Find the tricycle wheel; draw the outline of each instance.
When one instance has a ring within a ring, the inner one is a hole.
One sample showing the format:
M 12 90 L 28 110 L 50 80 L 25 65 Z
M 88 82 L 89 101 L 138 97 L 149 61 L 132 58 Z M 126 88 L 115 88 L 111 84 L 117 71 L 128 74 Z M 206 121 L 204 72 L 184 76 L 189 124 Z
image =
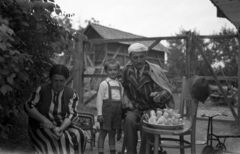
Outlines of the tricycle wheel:
M 201 153 L 202 154 L 213 154 L 214 152 L 214 148 L 210 145 L 208 145 L 204 147 Z
M 214 154 L 225 154 L 225 152 L 221 149 L 215 149 L 213 153 Z
M 226 151 L 226 147 L 225 144 L 221 143 L 218 143 L 215 148 L 218 149 L 223 150 L 221 151 Z
M 238 107 L 238 100 L 235 98 L 234 97 L 231 101 L 232 106 L 234 107 Z

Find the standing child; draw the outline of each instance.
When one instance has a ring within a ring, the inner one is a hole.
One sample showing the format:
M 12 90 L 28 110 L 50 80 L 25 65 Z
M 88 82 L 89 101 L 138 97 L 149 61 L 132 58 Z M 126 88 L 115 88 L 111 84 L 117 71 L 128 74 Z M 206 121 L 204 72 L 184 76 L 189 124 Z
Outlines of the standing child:
M 122 114 L 122 98 L 123 90 L 122 86 L 118 80 L 117 77 L 118 74 L 120 69 L 120 64 L 117 60 L 113 59 L 112 59 L 105 61 L 104 69 L 108 77 L 103 81 L 100 83 L 99 88 L 97 95 L 97 103 L 96 101 L 97 110 L 98 114 L 97 121 L 100 122 L 100 133 L 98 139 L 98 150 L 99 154 L 103 154 L 104 152 L 104 141 L 107 134 L 109 135 L 109 140 L 110 154 L 116 154 L 115 141 L 116 130 L 120 130 L 121 128 Z

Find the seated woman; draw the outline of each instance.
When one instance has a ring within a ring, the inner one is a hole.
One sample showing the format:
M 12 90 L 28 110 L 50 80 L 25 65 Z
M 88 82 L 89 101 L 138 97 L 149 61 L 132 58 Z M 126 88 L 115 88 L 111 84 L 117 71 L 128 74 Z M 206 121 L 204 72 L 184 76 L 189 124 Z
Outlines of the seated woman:
M 29 116 L 29 133 L 32 145 L 36 153 L 52 153 L 56 154 L 59 153 L 63 154 L 84 153 L 84 150 L 86 142 L 86 138 L 83 130 L 77 126 L 72 124 L 72 121 L 78 117 L 77 111 L 78 101 L 78 97 L 76 92 L 71 88 L 66 86 L 66 82 L 69 76 L 69 71 L 67 67 L 63 65 L 54 65 L 50 70 L 49 75 L 51 82 L 40 86 L 34 91 L 29 101 L 26 102 L 24 107 L 26 112 Z

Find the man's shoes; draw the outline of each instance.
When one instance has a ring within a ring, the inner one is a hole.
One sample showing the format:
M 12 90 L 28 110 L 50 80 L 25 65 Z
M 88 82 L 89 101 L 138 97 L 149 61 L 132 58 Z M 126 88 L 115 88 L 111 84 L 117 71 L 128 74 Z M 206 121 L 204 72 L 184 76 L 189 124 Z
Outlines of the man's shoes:
M 158 150 L 158 154 L 167 154 L 167 152 L 163 150 Z M 151 150 L 150 154 L 154 154 L 154 150 Z
M 165 151 L 161 151 L 160 154 L 167 154 L 167 152 Z

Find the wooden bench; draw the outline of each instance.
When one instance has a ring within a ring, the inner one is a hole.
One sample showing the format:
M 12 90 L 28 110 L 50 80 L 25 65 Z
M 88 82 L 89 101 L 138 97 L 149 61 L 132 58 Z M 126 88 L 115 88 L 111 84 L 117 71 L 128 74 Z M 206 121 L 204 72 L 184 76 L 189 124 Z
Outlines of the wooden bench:
M 96 133 L 97 132 L 96 128 L 94 128 L 95 123 L 94 114 L 87 112 L 78 112 L 78 116 L 79 115 L 77 120 L 75 121 L 74 122 L 74 123 L 85 131 L 87 136 L 87 143 L 90 143 L 90 148 L 92 152 L 94 145 L 95 147 Z

